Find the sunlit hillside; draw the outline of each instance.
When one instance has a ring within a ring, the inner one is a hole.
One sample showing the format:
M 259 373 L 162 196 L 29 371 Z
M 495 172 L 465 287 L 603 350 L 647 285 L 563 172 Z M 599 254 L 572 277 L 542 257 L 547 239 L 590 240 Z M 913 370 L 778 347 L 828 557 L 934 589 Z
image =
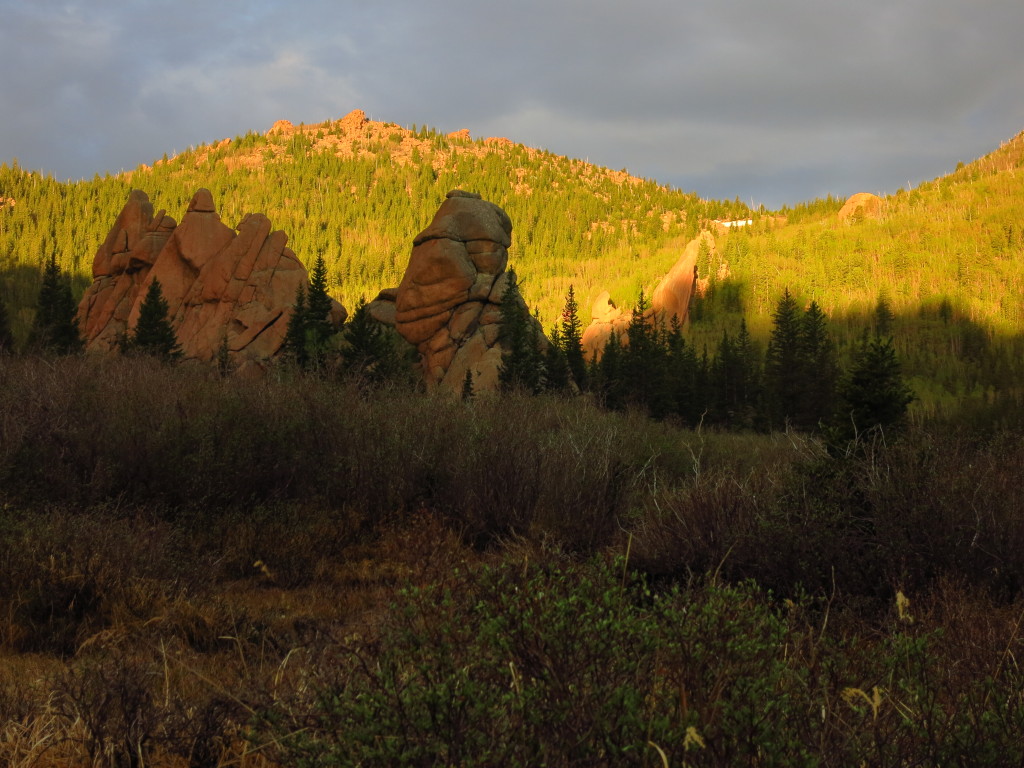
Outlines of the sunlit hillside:
M 15 316 L 16 331 L 24 330 L 30 318 L 41 264 L 52 253 L 74 275 L 80 292 L 89 281 L 92 258 L 132 188 L 144 189 L 156 206 L 179 220 L 196 188 L 209 187 L 224 221 L 233 226 L 248 212 L 266 212 L 274 227 L 285 231 L 296 254 L 309 265 L 321 253 L 327 261 L 333 294 L 348 305 L 399 283 L 415 236 L 428 222 L 450 188 L 474 190 L 507 210 L 514 224 L 511 262 L 521 276 L 524 294 L 548 322 L 554 318 L 571 283 L 584 304 L 605 287 L 627 297 L 638 292 L 647 276 L 663 273 L 705 220 L 746 214 L 741 202 L 717 203 L 642 179 L 498 138 L 471 139 L 466 131 L 445 136 L 429 128 L 368 121 L 357 111 L 338 121 L 306 126 L 281 121 L 265 134 L 254 133 L 201 146 L 122 174 L 67 184 L 8 164 L 0 167 L 0 273 L 6 275 L 5 297 Z
M 1015 388 L 1020 380 L 1021 336 L 1024 326 L 1024 226 L 1020 214 L 1024 193 L 1024 137 L 1023 133 L 986 156 L 933 181 L 883 199 L 878 216 L 839 220 L 840 200 L 819 200 L 780 212 L 786 219 L 763 216 L 752 227 L 732 230 L 718 239 L 718 252 L 699 265 L 701 276 L 729 275 L 725 281 L 713 280 L 694 333 L 712 336 L 746 318 L 755 336 L 766 338 L 777 299 L 787 287 L 803 304 L 815 300 L 832 318 L 841 342 L 851 343 L 867 327 L 875 326 L 880 302 L 883 325 L 887 322 L 918 392 L 931 402 Z

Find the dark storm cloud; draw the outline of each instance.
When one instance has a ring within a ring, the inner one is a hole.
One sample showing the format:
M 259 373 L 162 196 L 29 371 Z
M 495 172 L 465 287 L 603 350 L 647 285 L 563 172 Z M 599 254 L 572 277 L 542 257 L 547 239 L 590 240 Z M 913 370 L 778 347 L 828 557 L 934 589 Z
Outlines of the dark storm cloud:
M 857 4 L 814 0 L 636 0 L 556 0 L 491 3 L 467 0 L 382 0 L 378 2 L 51 2 L 0 0 L 6 75 L 0 85 L 0 158 L 18 156 L 27 167 L 42 167 L 60 176 L 81 176 L 130 166 L 200 141 L 266 128 L 277 118 L 315 122 L 361 107 L 377 119 L 433 125 L 447 131 L 468 127 L 476 136 L 500 135 L 654 178 L 713 197 L 741 197 L 774 206 L 829 192 L 886 191 L 949 171 L 958 159 L 971 160 L 1024 128 L 1024 72 L 1016 38 L 1024 25 L 1024 4 L 1016 0 L 867 0 Z

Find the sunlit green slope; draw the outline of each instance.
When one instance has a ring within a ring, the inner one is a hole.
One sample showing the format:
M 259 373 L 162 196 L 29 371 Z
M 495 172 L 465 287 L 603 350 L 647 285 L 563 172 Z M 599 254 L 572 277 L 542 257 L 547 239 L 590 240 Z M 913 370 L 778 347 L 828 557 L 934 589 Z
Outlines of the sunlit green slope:
M 702 276 L 729 273 L 727 281 L 713 281 L 701 323 L 709 335 L 745 315 L 756 335 L 766 336 L 775 302 L 786 287 L 804 303 L 814 300 L 832 316 L 838 336 L 847 343 L 876 323 L 875 312 L 880 300 L 894 316 L 888 323 L 919 393 L 930 402 L 1017 388 L 1023 374 L 1021 337 L 1024 321 L 1024 138 L 1022 133 L 990 154 L 943 177 L 884 199 L 878 217 L 839 220 L 840 200 L 815 201 L 781 213 L 786 221 L 763 215 L 751 228 L 733 231 L 719 238 L 719 252 L 699 265 Z
M 40 266 L 51 253 L 74 274 L 79 292 L 89 281 L 92 258 L 133 186 L 146 191 L 156 207 L 179 219 L 196 188 L 210 188 L 224 222 L 234 226 L 247 212 L 263 212 L 290 237 L 290 246 L 308 266 L 321 253 L 327 261 L 332 292 L 348 306 L 361 296 L 372 298 L 381 288 L 397 285 L 407 262 L 413 236 L 424 228 L 450 188 L 473 190 L 508 210 L 515 226 L 510 260 L 522 278 L 524 293 L 550 323 L 571 283 L 584 303 L 606 287 L 627 295 L 637 292 L 648 275 L 663 273 L 705 219 L 747 214 L 743 204 L 709 202 L 656 183 L 500 139 L 472 140 L 464 134 L 442 135 L 433 130 L 348 118 L 313 126 L 290 126 L 197 147 L 125 174 L 67 184 L 11 166 L 0 166 L 0 197 L 13 202 L 0 207 L 0 271 L 5 277 L 3 291 L 21 333 L 30 319 Z

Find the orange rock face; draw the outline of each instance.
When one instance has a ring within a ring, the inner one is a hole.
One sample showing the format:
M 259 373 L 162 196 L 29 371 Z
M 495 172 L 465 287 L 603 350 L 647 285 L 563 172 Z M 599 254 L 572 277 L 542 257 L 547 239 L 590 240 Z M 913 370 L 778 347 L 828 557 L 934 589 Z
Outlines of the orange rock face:
M 211 192 L 201 188 L 193 198 L 179 226 L 161 211 L 156 216 L 146 194 L 135 189 L 93 262 L 94 282 L 84 295 L 78 311 L 79 325 L 90 351 L 109 351 L 136 325 L 143 298 L 153 280 L 158 279 L 184 356 L 207 361 L 215 357 L 226 338 L 230 355 L 238 362 L 268 360 L 280 351 L 298 287 L 308 285 L 307 270 L 286 245 L 287 235 L 275 230 L 263 214 L 247 214 L 234 230 L 223 223 L 215 210 Z M 338 324 L 345 319 L 345 309 L 336 304 L 331 315 Z
M 500 328 L 500 303 L 511 275 L 506 272 L 512 227 L 510 219 L 500 207 L 481 199 L 479 195 L 456 190 L 449 193 L 427 228 L 415 237 L 409 265 L 398 288 L 384 290 L 369 306 L 370 314 L 381 322 L 394 326 L 401 335 L 418 349 L 424 377 L 429 387 L 446 389 L 456 393 L 461 390 L 467 370 L 472 372 L 475 392 L 497 390 L 502 351 L 498 339 Z M 529 314 L 524 304 L 520 310 Z
M 882 200 L 876 195 L 869 193 L 856 193 L 848 199 L 838 213 L 838 220 L 843 221 L 851 220 L 855 221 L 867 218 L 877 218 L 881 210 Z
M 340 127 L 346 131 L 357 131 L 363 128 L 368 121 L 368 119 L 364 111 L 360 109 L 354 109 L 343 117 L 340 122 Z
M 651 298 L 651 305 L 657 315 L 668 324 L 674 316 L 681 323 L 686 321 L 690 304 L 695 288 L 695 270 L 702 242 L 706 244 L 709 250 L 713 250 L 716 242 L 710 232 L 704 231 L 696 238 L 688 243 L 681 257 L 656 287 Z
M 607 291 L 603 291 L 597 298 L 592 307 L 592 322 L 584 331 L 581 341 L 586 359 L 592 359 L 595 355 L 599 357 L 605 346 L 613 333 L 618 335 L 620 339 L 624 339 L 630 317 L 615 305 Z
M 681 324 L 687 320 L 690 303 L 697 288 L 696 266 L 702 243 L 713 252 L 716 242 L 710 232 L 705 231 L 688 243 L 678 261 L 662 279 L 652 293 L 649 315 L 668 325 L 674 316 Z M 632 313 L 617 308 L 606 290 L 598 296 L 592 308 L 592 320 L 582 337 L 585 356 L 589 359 L 595 355 L 599 357 L 613 332 L 618 335 L 623 344 L 627 343 L 626 333 Z

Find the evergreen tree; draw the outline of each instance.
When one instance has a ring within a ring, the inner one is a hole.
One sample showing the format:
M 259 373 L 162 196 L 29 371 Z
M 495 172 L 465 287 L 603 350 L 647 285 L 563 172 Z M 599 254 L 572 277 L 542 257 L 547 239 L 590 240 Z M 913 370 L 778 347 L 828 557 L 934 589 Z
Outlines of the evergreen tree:
M 710 368 L 710 386 L 712 395 L 711 406 L 711 413 L 714 422 L 726 425 L 731 425 L 739 400 L 738 392 L 740 376 L 738 358 L 728 332 L 725 331 L 720 341 Z
M 710 371 L 712 397 L 715 419 L 721 423 L 737 428 L 752 428 L 755 424 L 758 407 L 759 356 L 743 319 L 739 334 L 735 341 L 730 338 L 728 332 L 724 333 Z
M 63 273 L 52 255 L 44 270 L 43 279 L 38 298 L 36 314 L 29 334 L 29 347 L 36 350 L 64 354 L 80 352 L 83 346 L 79 333 L 76 316 L 77 308 L 73 299 L 70 278 Z
M 574 286 L 570 284 L 561 317 L 560 337 L 561 347 L 573 379 L 581 391 L 585 390 L 587 374 L 582 341 L 582 324 L 578 312 L 578 305 L 575 297 Z
M 751 427 L 756 426 L 757 415 L 761 409 L 761 373 L 762 364 L 759 346 L 750 336 L 745 318 L 741 318 L 736 344 L 736 351 L 740 366 L 739 399 L 740 406 L 743 413 L 743 425 Z
M 801 411 L 805 388 L 806 375 L 803 352 L 801 312 L 787 288 L 773 313 L 773 325 L 765 356 L 763 380 L 766 414 L 772 428 L 782 428 Z
M 0 294 L 0 355 L 13 354 L 14 350 L 14 342 L 13 335 L 11 330 L 7 308 L 2 296 Z
M 463 381 L 461 393 L 461 399 L 467 402 L 473 400 L 475 395 L 473 384 L 473 373 L 471 368 L 467 368 Z
M 306 344 L 306 326 L 307 316 L 305 287 L 300 284 L 296 293 L 296 297 L 288 323 L 283 347 L 285 356 L 292 361 L 301 369 L 307 368 L 309 361 L 309 356 Z
M 816 303 L 812 301 L 802 319 L 802 336 L 803 354 L 806 371 L 803 402 L 797 416 L 797 424 L 806 429 L 814 429 L 831 417 L 835 410 L 837 388 L 841 372 L 834 342 L 828 328 L 828 318 Z
M 848 375 L 841 388 L 841 399 L 837 435 L 842 439 L 851 439 L 862 433 L 872 430 L 898 428 L 904 420 L 908 406 L 915 398 L 902 376 L 901 367 L 890 337 L 886 338 L 875 336 L 869 340 L 866 336 L 859 345 Z
M 537 337 L 535 325 L 527 310 L 518 288 L 515 272 L 509 269 L 506 287 L 501 298 L 500 317 L 501 326 L 499 340 L 503 349 L 502 360 L 499 370 L 499 382 L 503 391 L 520 389 L 536 394 L 542 387 L 542 367 L 537 350 Z
M 218 372 L 223 378 L 230 375 L 233 369 L 233 365 L 230 353 L 230 349 L 226 332 L 222 337 L 221 344 L 219 345 L 217 355 L 215 359 Z
M 322 367 L 329 344 L 336 331 L 330 320 L 332 301 L 327 291 L 327 270 L 323 255 L 319 254 L 316 259 L 310 278 L 308 293 L 306 299 L 306 307 L 304 323 L 305 343 L 309 363 L 315 368 Z
M 597 367 L 596 376 L 592 378 L 592 382 L 596 379 L 596 389 L 605 407 L 614 410 L 620 410 L 624 408 L 626 403 L 627 388 L 624 368 L 623 349 L 618 335 L 613 329 L 604 347 Z
M 892 331 L 892 325 L 895 318 L 887 298 L 884 294 L 880 294 L 873 312 L 874 330 L 876 336 L 880 337 L 889 336 Z
M 168 317 L 169 307 L 163 296 L 159 281 L 155 277 L 151 282 L 140 308 L 139 317 L 133 333 L 123 348 L 127 351 L 155 356 L 169 362 L 175 361 L 181 358 L 182 352 L 178 344 L 177 337 Z
M 667 351 L 649 310 L 650 305 L 642 290 L 633 309 L 627 331 L 628 345 L 622 348 L 622 370 L 626 399 L 644 408 L 655 418 L 662 418 L 670 412 L 672 402 L 671 389 L 666 366 Z
M 341 362 L 346 374 L 358 377 L 363 382 L 370 385 L 378 385 L 397 378 L 405 364 L 399 357 L 385 329 L 370 313 L 365 298 L 361 297 L 358 301 L 352 315 L 342 328 L 342 342 L 340 350 Z
M 544 365 L 546 377 L 545 390 L 554 392 L 564 392 L 570 389 L 571 372 L 563 345 L 564 341 L 559 331 L 558 325 L 554 325 L 550 332 L 550 343 L 544 355 Z

